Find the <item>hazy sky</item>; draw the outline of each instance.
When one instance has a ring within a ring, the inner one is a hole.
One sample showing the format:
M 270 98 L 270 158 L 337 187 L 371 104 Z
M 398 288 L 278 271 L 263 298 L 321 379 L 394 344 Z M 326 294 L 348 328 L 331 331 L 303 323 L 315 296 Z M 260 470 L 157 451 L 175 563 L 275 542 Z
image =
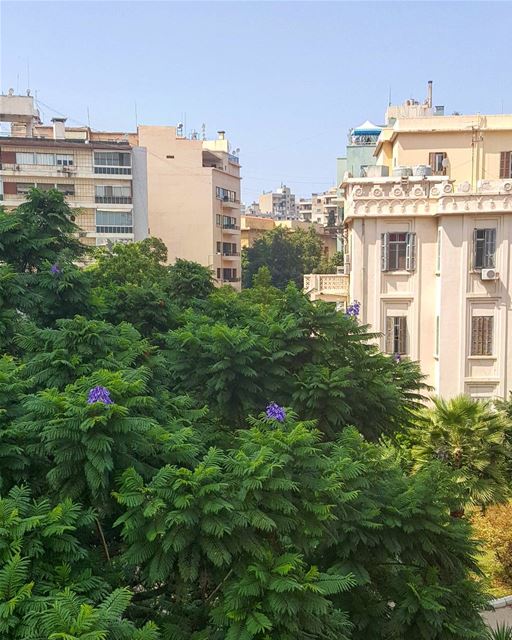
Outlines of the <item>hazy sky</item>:
M 250 203 L 262 189 L 269 189 L 285 182 L 301 195 L 329 188 L 335 181 L 335 157 L 344 154 L 347 129 L 367 119 L 382 121 L 390 89 L 394 103 L 410 97 L 424 99 L 427 80 L 434 80 L 434 104 L 446 104 L 447 114 L 455 110 L 465 113 L 512 113 L 512 3 L 506 2 L 221 2 L 1 2 L 1 89 L 27 89 L 27 62 L 30 69 L 30 87 L 36 92 L 45 121 L 58 112 L 69 116 L 68 124 L 87 123 L 88 111 L 93 129 L 134 130 L 136 102 L 139 124 L 174 124 L 185 119 L 189 132 L 205 123 L 210 137 L 219 129 L 225 129 L 235 148 L 239 146 L 244 180 L 242 198 Z

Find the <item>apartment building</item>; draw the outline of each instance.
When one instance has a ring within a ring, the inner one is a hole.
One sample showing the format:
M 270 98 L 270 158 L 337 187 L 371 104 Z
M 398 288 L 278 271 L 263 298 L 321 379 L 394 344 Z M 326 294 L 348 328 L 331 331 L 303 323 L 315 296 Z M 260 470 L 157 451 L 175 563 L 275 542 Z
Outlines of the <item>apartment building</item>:
M 301 198 L 297 201 L 296 205 L 297 217 L 301 220 L 308 222 L 312 222 L 312 214 L 313 208 L 312 197 L 310 198 Z
M 291 191 L 286 185 L 282 184 L 281 187 L 273 191 L 265 192 L 259 196 L 259 208 L 261 213 L 270 215 L 277 219 L 295 218 L 297 216 L 296 201 L 295 195 Z
M 187 139 L 181 126 L 139 126 L 136 132 L 129 133 L 92 131 L 89 127 L 67 127 L 65 118 L 54 118 L 52 127 L 42 125 L 32 97 L 9 95 L 0 97 L 0 121 L 10 122 L 10 134 L 0 138 L 0 198 L 8 209 L 14 208 L 24 201 L 30 188 L 35 186 L 41 189 L 57 188 L 64 193 L 71 207 L 75 209 L 81 239 L 86 245 L 99 246 L 111 242 L 140 240 L 150 235 L 161 238 L 167 246 L 169 262 L 174 262 L 176 258 L 193 260 L 211 268 L 217 284 L 228 283 L 239 289 L 241 277 L 240 248 L 240 165 L 238 156 L 232 154 L 224 132 L 220 131 L 216 140 L 201 140 L 196 136 Z
M 292 232 L 299 230 L 308 231 L 313 229 L 322 241 L 322 248 L 325 258 L 331 258 L 337 250 L 337 242 L 336 233 L 333 233 L 331 229 L 319 224 L 294 219 L 290 220 L 276 220 L 270 217 L 255 216 L 249 215 L 242 215 L 241 220 L 241 244 L 242 248 L 252 247 L 256 241 L 262 237 L 267 232 L 278 227 L 282 227 Z
M 409 101 L 399 107 L 390 107 L 375 149 L 377 173 L 372 177 L 346 177 L 342 185 L 345 192 L 346 258 L 351 300 L 361 301 L 361 321 L 381 334 L 380 347 L 392 356 L 417 360 L 437 394 L 447 397 L 465 393 L 477 398 L 506 397 L 512 388 L 512 115 L 444 115 L 443 107 L 432 107 L 431 85 L 424 103 Z
M 166 243 L 171 263 L 177 258 L 192 260 L 211 268 L 218 284 L 228 283 L 238 289 L 241 285 L 240 232 L 240 195 L 241 183 L 239 158 L 230 152 L 229 144 L 224 131 L 219 131 L 217 140 L 186 139 L 180 127 L 166 126 L 139 126 L 136 134 L 130 137 L 133 143 L 147 150 L 147 175 L 149 226 L 150 235 L 161 238 Z
M 29 190 L 34 187 L 44 190 L 55 188 L 64 193 L 70 206 L 76 210 L 75 216 L 83 243 L 90 246 L 98 246 L 111 242 L 127 242 L 146 238 L 148 233 L 146 154 L 144 149 L 132 146 L 122 134 L 95 133 L 88 128 L 66 128 L 66 118 L 54 118 L 51 126 L 42 126 L 32 96 L 16 96 L 12 94 L 0 97 L 0 121 L 10 123 L 10 131 L 0 138 L 0 198 L 4 207 L 9 210 L 18 206 L 24 201 Z

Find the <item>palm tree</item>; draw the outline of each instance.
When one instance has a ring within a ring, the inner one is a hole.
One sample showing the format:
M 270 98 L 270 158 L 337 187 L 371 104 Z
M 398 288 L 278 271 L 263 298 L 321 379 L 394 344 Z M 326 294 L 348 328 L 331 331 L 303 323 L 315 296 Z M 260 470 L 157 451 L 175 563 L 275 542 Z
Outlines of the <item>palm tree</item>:
M 412 435 L 413 446 L 411 451 L 415 469 L 420 468 L 436 459 L 442 462 L 452 469 L 462 494 L 462 506 L 469 504 L 483 506 L 504 501 L 510 496 L 508 486 L 509 466 L 512 451 L 511 446 L 512 424 L 503 413 L 497 410 L 488 402 L 475 400 L 467 396 L 462 395 L 449 400 L 433 399 L 433 407 L 424 409 L 418 413 Z
M 498 625 L 497 629 L 489 630 L 487 635 L 486 640 L 512 640 L 512 627 L 505 625 Z

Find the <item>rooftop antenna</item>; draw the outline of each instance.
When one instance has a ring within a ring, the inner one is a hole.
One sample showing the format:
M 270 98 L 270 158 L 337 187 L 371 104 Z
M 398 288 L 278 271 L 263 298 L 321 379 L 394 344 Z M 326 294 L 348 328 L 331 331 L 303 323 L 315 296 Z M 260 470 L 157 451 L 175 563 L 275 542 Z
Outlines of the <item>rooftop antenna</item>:
M 388 102 L 388 106 L 391 106 L 392 102 L 390 101 L 392 100 L 391 95 L 391 86 L 389 86 L 389 91 Z
M 204 122 L 202 125 L 202 140 L 205 141 L 206 141 L 206 125 Z

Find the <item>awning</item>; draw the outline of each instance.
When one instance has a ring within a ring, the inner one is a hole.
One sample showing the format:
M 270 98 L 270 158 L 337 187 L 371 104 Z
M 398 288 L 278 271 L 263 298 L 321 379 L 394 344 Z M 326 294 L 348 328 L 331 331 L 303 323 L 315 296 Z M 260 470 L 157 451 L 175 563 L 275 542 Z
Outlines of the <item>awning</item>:
M 357 127 L 352 130 L 352 135 L 379 135 L 382 128 L 378 126 L 367 120 L 363 123 Z

